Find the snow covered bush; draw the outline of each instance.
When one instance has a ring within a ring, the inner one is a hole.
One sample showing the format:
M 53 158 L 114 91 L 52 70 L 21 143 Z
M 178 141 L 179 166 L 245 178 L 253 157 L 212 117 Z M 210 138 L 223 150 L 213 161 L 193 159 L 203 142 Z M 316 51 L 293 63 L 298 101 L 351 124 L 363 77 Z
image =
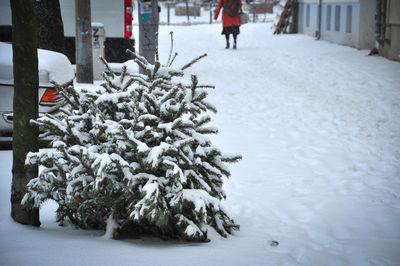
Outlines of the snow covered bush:
M 106 71 L 103 75 L 105 81 L 100 89 L 88 90 L 70 87 L 60 91 L 68 103 L 60 117 L 46 115 L 33 122 L 52 138 L 52 149 L 27 154 L 26 164 L 38 164 L 42 166 L 41 175 L 28 184 L 28 192 L 22 201 L 26 204 L 33 204 L 38 207 L 49 198 L 58 203 L 57 219 L 61 224 L 66 218 L 81 228 L 106 230 L 106 235 L 116 238 L 126 234 L 131 235 L 150 234 L 164 238 L 177 238 L 192 241 L 207 241 L 207 228 L 211 226 L 224 237 L 240 227 L 226 213 L 220 203 L 226 196 L 222 188 L 223 178 L 231 175 L 225 163 L 238 162 L 240 155 L 226 156 L 212 144 L 206 134 L 216 134 L 218 129 L 206 125 L 211 119 L 207 111 L 216 112 L 216 108 L 206 100 L 208 86 L 199 86 L 197 77 L 192 74 L 190 86 L 176 81 L 184 75 L 183 71 L 206 55 L 201 56 L 178 70 L 171 67 L 175 57 L 164 66 L 159 63 L 158 56 L 154 65 L 149 64 L 144 58 L 132 53 L 135 62 L 143 69 L 143 73 L 127 74 L 125 66 L 119 76 L 113 73 L 106 63 Z

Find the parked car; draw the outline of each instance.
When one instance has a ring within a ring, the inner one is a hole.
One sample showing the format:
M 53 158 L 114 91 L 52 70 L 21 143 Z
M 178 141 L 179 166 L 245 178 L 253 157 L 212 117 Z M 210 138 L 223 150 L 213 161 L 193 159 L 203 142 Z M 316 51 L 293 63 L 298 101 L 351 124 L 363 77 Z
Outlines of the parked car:
M 38 92 L 39 96 L 39 113 L 54 113 L 65 103 L 52 83 L 53 82 L 62 85 L 73 84 L 73 80 L 75 76 L 74 70 L 70 62 L 66 56 L 60 53 L 41 49 L 38 49 L 38 62 L 39 84 Z M 14 90 L 13 67 L 13 55 L 12 44 L 0 42 L 0 146 L 4 147 L 12 143 L 13 122 L 13 100 Z

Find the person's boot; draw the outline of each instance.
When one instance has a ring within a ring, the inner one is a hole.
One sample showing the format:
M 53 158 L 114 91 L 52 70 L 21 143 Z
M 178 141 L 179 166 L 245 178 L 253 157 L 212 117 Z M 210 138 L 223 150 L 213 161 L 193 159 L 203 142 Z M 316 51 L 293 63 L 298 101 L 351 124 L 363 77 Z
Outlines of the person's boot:
M 229 40 L 229 35 L 224 36 L 226 37 L 226 49 L 229 49 L 230 45 Z
M 237 47 L 237 42 L 236 37 L 234 40 L 233 49 L 236 49 Z

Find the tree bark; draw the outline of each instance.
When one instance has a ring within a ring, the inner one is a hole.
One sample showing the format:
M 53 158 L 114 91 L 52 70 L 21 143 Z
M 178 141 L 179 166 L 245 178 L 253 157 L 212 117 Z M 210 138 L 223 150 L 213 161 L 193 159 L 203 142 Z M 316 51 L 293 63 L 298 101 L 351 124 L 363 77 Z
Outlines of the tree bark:
M 35 7 L 38 25 L 38 48 L 64 53 L 64 35 L 63 24 L 59 0 L 41 0 L 39 1 L 35 1 Z
M 38 166 L 25 167 L 25 162 L 26 154 L 31 151 L 38 151 L 38 127 L 30 125 L 30 119 L 38 119 L 38 69 L 37 46 L 37 25 L 34 0 L 10 0 L 11 5 L 13 30 L 12 36 L 13 42 L 13 60 L 14 82 L 14 101 L 13 106 L 14 110 L 13 147 L 13 173 L 11 193 L 11 216 L 17 222 L 30 225 L 40 226 L 39 215 L 39 209 L 21 205 L 21 201 L 27 190 L 26 186 L 29 180 L 38 176 Z

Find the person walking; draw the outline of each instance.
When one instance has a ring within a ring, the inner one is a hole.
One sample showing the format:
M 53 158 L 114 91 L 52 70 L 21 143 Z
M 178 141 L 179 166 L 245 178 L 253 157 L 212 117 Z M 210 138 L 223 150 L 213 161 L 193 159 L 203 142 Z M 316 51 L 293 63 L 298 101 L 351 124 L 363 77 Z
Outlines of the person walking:
M 223 35 L 225 35 L 226 41 L 226 50 L 230 47 L 229 39 L 229 35 L 232 34 L 234 42 L 233 45 L 233 49 L 237 49 L 237 37 L 240 33 L 240 28 L 239 11 L 242 5 L 242 0 L 219 0 L 219 1 L 214 17 L 215 21 L 218 18 L 221 8 L 223 8 L 222 15 L 222 21 L 223 29 L 221 33 Z

